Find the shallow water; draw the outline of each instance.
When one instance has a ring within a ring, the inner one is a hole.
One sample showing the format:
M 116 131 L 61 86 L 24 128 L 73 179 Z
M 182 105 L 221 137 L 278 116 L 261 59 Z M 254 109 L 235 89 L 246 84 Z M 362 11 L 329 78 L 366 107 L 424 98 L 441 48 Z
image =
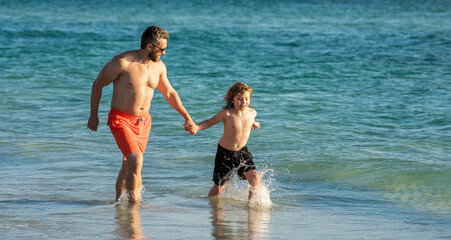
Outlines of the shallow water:
M 121 239 L 140 237 L 154 239 L 445 239 L 451 237 L 451 174 L 451 58 L 451 4 L 447 1 L 321 1 L 229 1 L 213 4 L 203 1 L 169 1 L 165 3 L 147 1 L 131 4 L 125 1 L 15 1 L 0 1 L 0 123 L 1 181 L 3 185 L 0 195 L 0 230 L 3 239 Z M 270 195 L 272 208 L 252 208 L 246 203 L 247 183 L 236 180 L 231 182 L 226 193 L 219 199 L 209 200 L 206 196 L 212 185 L 213 159 L 222 130 L 221 124 L 192 136 L 182 130 L 183 120 L 167 103 L 160 93 L 156 93 L 151 108 L 153 123 L 142 174 L 146 190 L 138 207 L 114 203 L 114 185 L 121 162 L 121 155 L 106 124 L 112 87 L 105 87 L 100 107 L 100 127 L 95 133 L 86 129 L 91 85 L 103 65 L 115 55 L 139 47 L 140 34 L 148 25 L 160 25 L 171 33 L 166 56 L 162 57 L 168 69 L 168 77 L 195 121 L 208 119 L 220 110 L 224 93 L 235 81 L 244 81 L 254 89 L 252 101 L 262 128 L 252 132 L 248 145 Z

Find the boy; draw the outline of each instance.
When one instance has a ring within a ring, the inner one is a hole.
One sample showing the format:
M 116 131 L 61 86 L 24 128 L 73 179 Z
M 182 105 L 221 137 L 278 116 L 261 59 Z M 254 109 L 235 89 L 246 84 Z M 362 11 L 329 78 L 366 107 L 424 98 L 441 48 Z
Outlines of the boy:
M 224 124 L 224 132 L 219 142 L 215 162 L 213 177 L 214 184 L 208 195 L 210 197 L 218 196 L 224 189 L 226 180 L 228 181 L 233 170 L 236 169 L 241 180 L 247 179 L 251 187 L 249 194 L 249 199 L 251 199 L 254 191 L 259 185 L 261 180 L 253 162 L 253 156 L 248 150 L 246 146 L 250 133 L 251 129 L 257 129 L 261 126 L 255 120 L 257 113 L 255 109 L 249 107 L 250 105 L 252 90 L 249 86 L 241 82 L 236 82 L 233 86 L 229 88 L 224 98 L 226 103 L 223 109 L 210 119 L 202 122 L 189 128 L 194 134 L 199 130 L 204 130 L 209 128 L 222 120 Z

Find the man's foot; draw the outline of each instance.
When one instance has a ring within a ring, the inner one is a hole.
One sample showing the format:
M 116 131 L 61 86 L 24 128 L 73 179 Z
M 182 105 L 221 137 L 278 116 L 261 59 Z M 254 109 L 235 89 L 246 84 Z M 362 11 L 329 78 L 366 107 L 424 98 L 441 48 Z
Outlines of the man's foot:
M 140 199 L 140 195 L 138 191 L 134 190 L 132 191 L 128 191 L 128 201 L 131 203 L 139 203 Z
M 145 187 L 144 186 L 140 186 L 142 187 L 138 190 L 125 191 L 127 192 L 128 201 L 131 203 L 139 203 L 141 201 L 143 193 L 144 193 L 145 189 Z

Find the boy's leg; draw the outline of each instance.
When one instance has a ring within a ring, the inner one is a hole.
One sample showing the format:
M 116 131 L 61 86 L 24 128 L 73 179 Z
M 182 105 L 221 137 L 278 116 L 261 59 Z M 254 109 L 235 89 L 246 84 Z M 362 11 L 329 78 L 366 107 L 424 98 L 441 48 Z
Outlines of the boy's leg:
M 126 187 L 128 192 L 129 202 L 139 202 L 140 198 L 140 190 L 142 183 L 141 175 L 141 171 L 143 163 L 143 154 L 139 151 L 138 151 L 126 155 L 127 160 L 128 164 L 128 171 L 126 175 Z
M 122 163 L 122 166 L 118 175 L 116 183 L 116 202 L 117 202 L 124 191 L 125 191 L 126 187 L 126 177 L 128 170 L 128 164 L 126 160 L 124 159 Z
M 214 184 L 210 191 L 208 195 L 208 197 L 215 197 L 219 195 L 225 188 L 225 184 L 221 186 L 219 186 L 216 184 Z
M 244 174 L 248 180 L 249 184 L 251 185 L 251 189 L 249 191 L 249 195 L 248 199 L 251 199 L 253 195 L 253 192 L 257 189 L 261 182 L 261 178 L 257 170 L 250 170 L 252 171 L 244 172 Z

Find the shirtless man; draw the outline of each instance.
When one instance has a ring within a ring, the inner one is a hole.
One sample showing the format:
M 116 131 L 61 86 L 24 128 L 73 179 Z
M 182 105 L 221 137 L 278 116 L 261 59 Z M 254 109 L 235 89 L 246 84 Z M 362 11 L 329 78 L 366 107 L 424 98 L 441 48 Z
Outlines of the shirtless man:
M 165 30 L 157 26 L 151 26 L 144 31 L 141 38 L 141 47 L 137 50 L 127 51 L 112 58 L 103 68 L 92 85 L 90 117 L 86 126 L 93 131 L 96 131 L 99 123 L 98 110 L 103 88 L 113 82 L 113 94 L 111 102 L 111 109 L 108 119 L 108 124 L 117 143 L 124 156 L 121 169 L 118 175 L 116 185 L 116 202 L 126 189 L 130 202 L 139 202 L 141 185 L 142 185 L 141 172 L 143 161 L 143 155 L 146 147 L 151 126 L 151 119 L 149 111 L 155 88 L 162 93 L 168 102 L 185 120 L 185 130 L 194 123 L 182 103 L 177 93 L 173 88 L 168 80 L 166 66 L 159 58 L 164 55 L 169 35 Z

